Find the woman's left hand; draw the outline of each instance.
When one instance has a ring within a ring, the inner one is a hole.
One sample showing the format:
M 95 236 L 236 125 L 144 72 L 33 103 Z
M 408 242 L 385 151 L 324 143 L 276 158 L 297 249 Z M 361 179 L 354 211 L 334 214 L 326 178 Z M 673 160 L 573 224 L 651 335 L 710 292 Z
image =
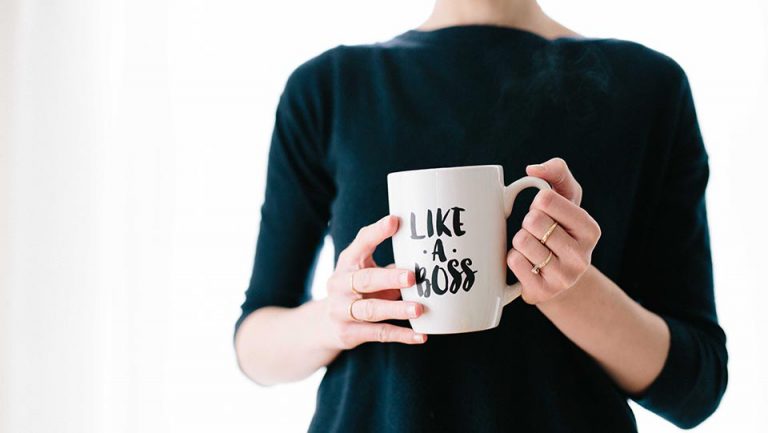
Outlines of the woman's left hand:
M 513 237 L 513 247 L 507 256 L 507 263 L 522 285 L 522 298 L 528 304 L 538 304 L 547 301 L 572 287 L 590 267 L 592 252 L 602 233 L 597 223 L 580 205 L 582 194 L 582 188 L 573 176 L 564 160 L 560 158 L 553 158 L 541 164 L 528 166 L 526 170 L 527 174 L 541 178 L 549 182 L 553 189 L 540 191 L 534 199 L 519 231 Z M 556 225 L 544 243 L 540 240 L 553 225 Z M 537 273 L 532 271 L 535 265 L 542 266 Z M 553 257 L 542 267 L 551 252 Z

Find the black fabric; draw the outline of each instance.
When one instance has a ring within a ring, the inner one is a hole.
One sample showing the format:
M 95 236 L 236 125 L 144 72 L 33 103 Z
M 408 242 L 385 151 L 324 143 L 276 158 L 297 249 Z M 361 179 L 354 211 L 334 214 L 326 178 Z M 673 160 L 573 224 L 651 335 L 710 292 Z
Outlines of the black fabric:
M 715 410 L 727 384 L 725 334 L 717 322 L 705 200 L 708 163 L 687 76 L 679 64 L 666 55 L 635 42 L 611 38 L 564 38 L 549 40 L 521 29 L 488 25 L 462 25 L 430 31 L 410 30 L 382 43 L 336 46 L 302 63 L 289 76 L 278 105 L 268 163 L 266 187 L 252 276 L 236 327 L 255 309 L 267 305 L 294 307 L 310 298 L 309 285 L 324 235 L 332 236 L 336 259 L 360 229 L 388 213 L 386 173 L 399 170 L 478 164 L 502 164 L 507 184 L 524 175 L 524 166 L 558 156 L 565 159 L 584 190 L 582 206 L 599 222 L 603 235 L 593 254 L 593 264 L 641 304 L 660 315 L 671 328 L 671 350 L 661 375 L 642 396 L 626 396 L 590 357 L 567 339 L 537 308 L 518 300 L 506 307 L 498 329 L 457 335 L 432 335 L 424 345 L 367 343 L 343 353 L 328 367 L 317 394 L 317 405 L 310 432 L 631 432 L 637 428 L 628 397 L 681 427 L 694 427 Z M 508 223 L 508 246 L 526 211 L 534 192 L 523 192 Z M 376 250 L 374 260 L 381 265 L 393 262 L 390 239 Z M 508 269 L 508 282 L 516 280 Z

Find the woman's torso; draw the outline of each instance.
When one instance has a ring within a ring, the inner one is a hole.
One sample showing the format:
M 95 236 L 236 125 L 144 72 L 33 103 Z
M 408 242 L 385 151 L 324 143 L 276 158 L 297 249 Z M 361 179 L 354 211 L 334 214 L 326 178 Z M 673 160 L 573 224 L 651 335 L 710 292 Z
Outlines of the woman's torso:
M 558 156 L 564 158 L 584 190 L 582 205 L 601 225 L 603 236 L 593 255 L 593 265 L 618 282 L 622 280 L 628 248 L 642 208 L 657 186 L 653 161 L 663 133 L 666 57 L 637 43 L 612 39 L 562 39 L 551 41 L 523 30 L 490 26 L 458 26 L 430 32 L 409 31 L 383 43 L 337 47 L 322 54 L 332 72 L 330 132 L 326 151 L 336 187 L 329 228 L 337 257 L 361 228 L 388 213 L 386 174 L 392 171 L 433 167 L 484 164 L 502 164 L 506 183 L 525 175 L 524 166 Z M 423 346 L 369 343 L 342 353 L 328 368 L 320 387 L 310 431 L 457 432 L 539 431 L 546 432 L 635 432 L 634 418 L 625 398 L 599 366 L 546 319 L 537 308 L 518 300 L 506 307 L 498 329 L 458 335 L 432 335 Z M 523 192 L 508 223 L 508 247 L 534 194 Z M 391 242 L 387 239 L 373 255 L 379 266 L 393 262 Z M 515 278 L 508 270 L 509 283 Z

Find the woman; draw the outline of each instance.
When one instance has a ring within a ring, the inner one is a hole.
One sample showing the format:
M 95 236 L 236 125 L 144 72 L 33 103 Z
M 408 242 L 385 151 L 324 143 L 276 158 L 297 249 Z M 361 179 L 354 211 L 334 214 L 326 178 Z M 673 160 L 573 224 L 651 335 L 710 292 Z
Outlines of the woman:
M 725 336 L 717 321 L 705 203 L 708 163 L 686 74 L 672 58 L 629 40 L 584 38 L 549 18 L 534 0 L 438 0 L 430 17 L 420 26 L 379 44 L 334 47 L 300 65 L 289 77 L 277 110 L 253 273 L 236 327 L 235 345 L 241 370 L 255 382 L 265 385 L 300 379 L 327 365 L 310 430 L 320 432 L 499 432 L 632 432 L 637 426 L 627 400 L 632 399 L 684 429 L 697 425 L 716 409 L 727 384 Z M 508 267 L 523 286 L 522 299 L 508 305 L 498 328 L 482 332 L 427 336 L 414 333 L 405 320 L 423 313 L 422 305 L 399 299 L 399 289 L 416 283 L 412 270 L 380 265 L 393 262 L 390 238 L 400 222 L 387 214 L 386 173 L 399 170 L 477 164 L 503 164 L 507 183 L 525 174 L 546 179 L 554 189 L 537 193 L 528 210 L 519 202 L 510 221 Z M 308 288 L 318 250 L 327 232 L 335 245 L 335 271 L 327 283 L 328 297 L 310 301 Z

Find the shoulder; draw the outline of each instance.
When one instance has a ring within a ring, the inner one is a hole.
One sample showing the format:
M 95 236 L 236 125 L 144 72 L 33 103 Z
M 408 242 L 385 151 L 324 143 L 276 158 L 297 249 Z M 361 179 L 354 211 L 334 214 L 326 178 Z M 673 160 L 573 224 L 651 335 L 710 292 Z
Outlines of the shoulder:
M 555 50 L 543 50 L 554 55 L 561 56 L 560 62 L 540 61 L 544 66 L 560 66 L 565 74 L 576 77 L 580 80 L 595 83 L 587 91 L 598 90 L 616 104 L 630 104 L 640 110 L 646 110 L 650 113 L 657 112 L 660 107 L 669 107 L 676 104 L 690 92 L 687 75 L 680 63 L 669 54 L 637 41 L 615 38 L 567 38 L 550 45 Z
M 604 57 L 610 64 L 617 76 L 636 86 L 651 85 L 660 90 L 669 91 L 674 91 L 682 85 L 687 84 L 686 72 L 679 62 L 670 55 L 638 41 L 615 38 L 590 39 L 590 44 L 603 53 Z
M 285 86 L 287 92 L 296 91 L 301 91 L 304 89 L 310 89 L 319 85 L 324 85 L 329 84 L 333 71 L 333 64 L 334 58 L 339 47 L 335 47 L 329 48 L 302 61 L 292 69 L 286 81 Z
M 354 75 L 354 71 L 367 72 L 373 68 L 374 60 L 381 51 L 386 49 L 385 45 L 378 43 L 368 44 L 339 44 L 324 50 L 304 60 L 292 69 L 285 83 L 285 92 L 293 94 L 322 93 L 327 97 L 332 94 L 335 87 L 348 84 L 344 79 Z

